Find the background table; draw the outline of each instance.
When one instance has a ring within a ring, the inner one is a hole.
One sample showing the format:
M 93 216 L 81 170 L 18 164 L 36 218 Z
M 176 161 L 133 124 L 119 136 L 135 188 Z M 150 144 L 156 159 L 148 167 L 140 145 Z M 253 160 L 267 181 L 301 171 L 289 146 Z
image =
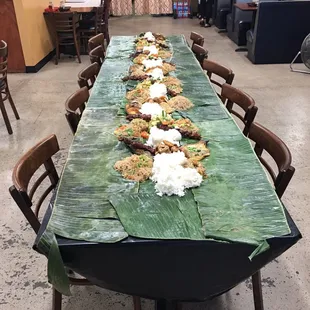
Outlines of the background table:
M 255 246 L 241 243 L 223 242 L 218 242 L 211 240 L 196 241 L 182 240 L 151 240 L 134 238 L 130 237 L 120 242 L 108 244 L 81 241 L 58 237 L 58 243 L 65 265 L 88 279 L 98 286 L 123 293 L 159 300 L 157 304 L 157 309 L 166 309 L 166 300 L 200 301 L 222 294 L 246 279 L 269 262 L 281 254 L 298 241 L 301 236 L 290 216 L 286 212 L 291 234 L 267 240 L 271 248 L 250 261 L 248 257 L 254 250 Z M 100 137 L 103 124 L 107 121 L 105 114 L 111 103 L 117 101 L 122 102 L 126 91 L 126 86 L 120 79 L 128 72 L 128 68 L 131 63 L 129 56 L 132 52 L 134 37 L 113 37 L 109 46 L 106 59 L 98 77 L 82 119 L 70 152 L 81 151 L 86 157 L 88 151 L 96 157 L 103 153 L 100 143 L 104 137 Z M 195 69 L 201 82 L 198 86 L 196 80 L 184 83 L 184 92 L 189 91 L 195 92 L 199 86 L 203 93 L 195 94 L 207 99 L 211 106 L 204 106 L 209 109 L 208 118 L 211 122 L 215 115 L 210 112 L 217 110 L 224 113 L 217 117 L 230 117 L 216 95 L 208 79 L 204 76 L 198 63 L 189 48 L 183 36 L 169 38 L 174 48 L 174 59 L 181 76 L 187 74 L 189 68 Z M 71 172 L 74 164 L 78 166 L 80 171 L 88 168 L 79 161 L 70 162 L 69 156 L 69 164 Z M 86 191 L 79 187 L 79 195 L 85 193 L 90 200 L 89 189 L 90 184 L 84 184 Z M 47 213 L 38 236 L 38 240 L 45 229 L 49 214 Z M 76 186 L 81 186 L 75 183 L 72 189 L 72 194 L 77 191 Z M 87 141 L 87 147 L 83 148 L 81 141 Z M 67 194 L 67 203 L 70 203 L 70 194 L 65 190 Z M 82 138 L 83 127 L 87 129 Z M 91 136 L 95 137 L 93 142 L 89 141 Z M 59 184 L 68 188 L 69 184 Z M 91 204 L 95 203 L 96 199 L 101 199 L 95 197 Z M 179 64 L 181 59 L 186 60 Z M 73 177 L 72 182 L 77 182 Z
M 243 3 L 237 2 L 239 3 L 234 3 L 234 6 L 242 11 L 251 11 L 253 12 L 252 17 L 251 25 L 251 29 L 254 29 L 255 25 L 256 16 L 257 10 L 257 6 L 251 6 L 247 4 L 249 3 Z M 248 51 L 247 47 L 240 47 L 235 50 L 237 52 Z

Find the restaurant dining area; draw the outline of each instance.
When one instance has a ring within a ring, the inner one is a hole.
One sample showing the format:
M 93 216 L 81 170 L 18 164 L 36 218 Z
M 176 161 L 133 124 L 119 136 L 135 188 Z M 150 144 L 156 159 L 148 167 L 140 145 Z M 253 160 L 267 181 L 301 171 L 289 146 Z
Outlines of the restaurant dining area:
M 2 210 L 0 220 L 0 310 L 100 310 L 305 310 L 310 309 L 310 258 L 309 237 L 310 167 L 308 162 L 310 150 L 310 103 L 310 29 L 304 13 L 310 1 L 286 1 L 232 2 L 204 0 L 74 0 L 60 1 L 4 0 L 0 5 L 0 174 Z M 291 25 L 291 35 L 282 36 L 274 29 L 267 33 L 268 11 L 275 8 L 274 19 L 292 10 L 299 16 L 299 25 Z

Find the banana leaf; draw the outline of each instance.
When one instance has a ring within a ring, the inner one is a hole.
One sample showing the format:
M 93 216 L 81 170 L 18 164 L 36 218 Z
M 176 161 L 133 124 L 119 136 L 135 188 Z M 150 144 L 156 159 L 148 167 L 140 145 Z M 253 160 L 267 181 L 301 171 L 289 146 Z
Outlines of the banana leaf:
M 154 239 L 180 239 L 205 240 L 202 230 L 201 221 L 195 203 L 193 203 L 193 195 L 189 191 L 185 196 L 181 197 L 175 196 L 169 196 L 160 197 L 155 194 L 147 194 L 116 196 L 111 197 L 110 200 L 117 212 L 121 222 L 129 235 L 141 238 Z

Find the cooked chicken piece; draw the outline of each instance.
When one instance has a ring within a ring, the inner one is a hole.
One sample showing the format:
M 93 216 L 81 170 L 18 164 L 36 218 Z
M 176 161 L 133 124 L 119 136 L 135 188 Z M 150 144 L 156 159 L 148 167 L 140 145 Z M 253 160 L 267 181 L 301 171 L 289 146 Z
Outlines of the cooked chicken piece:
M 185 154 L 185 155 L 187 158 L 191 159 L 192 162 L 197 162 L 210 155 L 210 152 L 206 145 L 205 141 L 200 141 L 194 144 L 190 144 L 182 146 L 181 149 Z

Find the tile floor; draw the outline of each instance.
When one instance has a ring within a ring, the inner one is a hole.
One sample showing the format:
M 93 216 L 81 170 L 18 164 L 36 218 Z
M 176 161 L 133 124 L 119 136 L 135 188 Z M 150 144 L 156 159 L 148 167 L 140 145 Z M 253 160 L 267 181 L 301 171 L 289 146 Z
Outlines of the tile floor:
M 249 93 L 255 99 L 259 109 L 257 120 L 274 131 L 287 143 L 291 150 L 296 173 L 284 197 L 284 202 L 305 237 L 295 246 L 265 268 L 262 273 L 265 308 L 269 310 L 303 310 L 310 309 L 310 247 L 308 247 L 310 229 L 308 225 L 310 214 L 310 167 L 309 163 L 310 153 L 310 123 L 308 117 L 310 113 L 310 76 L 290 72 L 288 65 L 265 65 L 255 66 L 248 61 L 244 53 L 233 52 L 236 46 L 223 34 L 218 34 L 216 28 L 204 29 L 200 28 L 196 19 L 174 20 L 168 17 L 155 18 L 149 17 L 111 18 L 111 35 L 132 35 L 142 31 L 150 30 L 167 34 L 185 34 L 187 38 L 192 30 L 200 32 L 205 36 L 205 46 L 209 51 L 209 58 L 232 68 L 236 75 L 234 85 Z M 14 134 L 9 136 L 0 116 L 0 177 L 1 191 L 0 242 L 0 310 L 51 309 L 51 290 L 46 277 L 46 259 L 35 252 L 31 248 L 35 236 L 9 195 L 8 189 L 11 184 L 11 172 L 15 163 L 22 154 L 39 140 L 51 133 L 56 133 L 62 150 L 55 160 L 59 169 L 63 165 L 72 136 L 64 116 L 64 101 L 77 87 L 77 73 L 89 63 L 88 57 L 84 56 L 80 65 L 72 59 L 62 59 L 57 67 L 52 63 L 48 63 L 38 74 L 9 74 L 9 83 L 13 97 L 21 117 L 19 121 L 15 120 L 8 106 L 8 111 L 12 124 Z M 74 297 L 64 298 L 63 309 L 68 310 L 97 309 L 125 310 L 133 309 L 130 297 L 116 293 L 111 293 L 101 288 L 73 288 Z M 208 309 L 221 310 L 254 309 L 250 281 L 246 281 L 228 293 L 210 302 L 201 304 L 186 304 L 184 309 Z M 143 309 L 152 309 L 152 302 L 143 300 Z

